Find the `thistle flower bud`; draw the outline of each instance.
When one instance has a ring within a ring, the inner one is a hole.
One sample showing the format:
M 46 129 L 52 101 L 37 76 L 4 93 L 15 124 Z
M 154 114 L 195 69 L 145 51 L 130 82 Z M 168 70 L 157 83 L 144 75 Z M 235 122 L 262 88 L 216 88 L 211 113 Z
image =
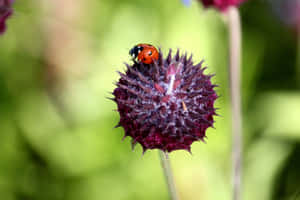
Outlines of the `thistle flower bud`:
M 144 64 L 140 62 L 136 62 L 132 65 L 126 64 L 127 68 L 125 73 L 118 72 L 121 77 L 116 84 L 117 86 L 112 95 L 116 96 L 112 99 L 117 103 L 118 111 L 120 115 L 120 121 L 117 127 L 122 126 L 125 131 L 125 137 L 130 136 L 132 139 L 132 144 L 140 143 L 143 148 L 144 152 L 149 149 L 159 149 L 166 152 L 182 149 L 190 152 L 191 144 L 195 141 L 204 140 L 206 129 L 213 126 L 214 121 L 212 116 L 216 115 L 214 105 L 217 95 L 213 88 L 217 87 L 211 83 L 211 79 L 212 75 L 206 75 L 203 73 L 206 68 L 202 66 L 203 61 L 194 66 L 191 55 L 188 59 L 186 54 L 181 56 L 178 49 L 173 57 L 170 49 L 168 55 L 165 59 L 159 49 L 159 59 L 151 64 Z
M 12 6 L 13 0 L 0 0 L 0 34 L 4 33 L 4 32 L 6 29 L 6 22 L 7 18 L 11 15 L 13 11 L 11 7 Z
M 238 6 L 242 3 L 246 1 L 247 0 L 197 0 L 200 2 L 204 5 L 205 8 L 212 7 L 213 7 L 221 11 L 225 11 L 228 7 L 233 6 Z

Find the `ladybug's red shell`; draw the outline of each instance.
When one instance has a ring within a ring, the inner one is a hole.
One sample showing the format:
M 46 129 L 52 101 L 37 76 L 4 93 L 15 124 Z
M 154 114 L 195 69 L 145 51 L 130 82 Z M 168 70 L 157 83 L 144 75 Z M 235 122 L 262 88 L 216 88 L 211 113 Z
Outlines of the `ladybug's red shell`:
M 157 49 L 153 46 L 149 44 L 139 44 L 135 46 L 130 50 L 129 54 L 133 56 L 133 57 L 138 59 L 138 61 L 139 61 L 146 64 L 152 64 L 154 61 L 159 59 L 159 53 Z

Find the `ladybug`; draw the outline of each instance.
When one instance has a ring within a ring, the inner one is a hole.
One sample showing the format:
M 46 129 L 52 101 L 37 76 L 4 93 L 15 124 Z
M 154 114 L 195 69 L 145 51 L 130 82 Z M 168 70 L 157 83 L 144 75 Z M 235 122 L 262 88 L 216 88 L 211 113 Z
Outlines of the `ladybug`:
M 152 45 L 148 44 L 139 44 L 135 46 L 129 51 L 129 53 L 135 60 L 137 57 L 137 60 L 145 64 L 152 64 L 154 61 L 159 59 L 159 53 L 157 49 Z

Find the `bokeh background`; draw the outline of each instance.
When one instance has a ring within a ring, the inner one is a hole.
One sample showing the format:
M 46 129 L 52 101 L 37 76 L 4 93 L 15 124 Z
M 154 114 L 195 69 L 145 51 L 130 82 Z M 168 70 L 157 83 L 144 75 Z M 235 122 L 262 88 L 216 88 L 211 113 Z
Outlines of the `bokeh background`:
M 16 0 L 14 7 L 15 13 L 8 21 L 8 28 L 5 34 L 0 37 L 0 200 L 137 200 L 168 199 L 167 189 L 162 172 L 157 150 L 149 151 L 143 156 L 139 144 L 132 152 L 129 138 L 122 141 L 123 128 L 113 129 L 119 118 L 115 104 L 105 97 L 110 97 L 118 77 L 116 71 L 125 69 L 124 62 L 130 62 L 128 51 L 134 45 L 141 42 L 150 43 L 161 48 L 165 52 L 170 48 L 174 49 L 179 48 L 184 52 L 193 53 L 195 63 L 204 59 L 208 68 L 207 73 L 215 73 L 214 82 L 220 86 L 217 91 L 220 96 L 216 103 L 221 117 L 216 117 L 215 129 L 208 129 L 206 144 L 199 142 L 192 144 L 192 155 L 184 151 L 171 152 L 170 156 L 180 197 L 184 200 L 222 200 L 231 199 L 231 144 L 228 75 L 228 46 L 226 25 L 221 14 L 213 10 L 205 10 L 195 1 L 188 7 L 184 6 L 180 0 L 88 0 L 63 0 Z M 243 165 L 243 195 L 245 200 L 259 199 L 263 200 L 300 199 L 300 91 L 300 66 L 297 66 L 297 32 L 294 26 L 284 24 L 269 1 L 251 0 L 240 7 L 243 26 L 243 59 L 242 63 L 244 136 Z

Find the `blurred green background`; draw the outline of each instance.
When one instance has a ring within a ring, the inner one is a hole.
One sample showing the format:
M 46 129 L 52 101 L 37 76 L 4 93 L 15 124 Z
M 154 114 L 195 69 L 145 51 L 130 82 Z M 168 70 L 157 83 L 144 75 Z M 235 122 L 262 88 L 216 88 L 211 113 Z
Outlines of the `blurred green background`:
M 114 129 L 119 117 L 114 103 L 106 98 L 111 96 L 114 87 L 113 83 L 119 79 L 116 71 L 125 69 L 123 62 L 131 62 L 128 52 L 131 47 L 140 42 L 150 43 L 161 48 L 165 52 L 170 48 L 193 53 L 195 63 L 203 59 L 208 67 L 207 72 L 216 74 L 214 82 L 220 86 L 217 91 L 220 96 L 216 103 L 221 116 L 216 118 L 215 129 L 209 129 L 207 143 L 197 142 L 192 145 L 192 155 L 184 151 L 171 152 L 170 156 L 178 190 L 182 200 L 222 200 L 231 199 L 231 144 L 228 75 L 227 29 L 221 15 L 213 10 L 205 10 L 194 1 L 190 7 L 186 7 L 178 0 L 91 0 L 87 1 L 81 0 L 34 0 L 16 1 L 14 5 L 15 13 L 8 21 L 7 33 L 0 37 L 0 200 L 137 200 L 168 199 L 167 189 L 162 172 L 157 150 L 149 151 L 143 156 L 140 145 L 132 152 L 129 138 L 121 141 L 124 133 L 122 128 Z M 243 64 L 242 68 L 243 84 L 244 149 L 243 154 L 243 195 L 245 200 L 262 199 L 286 199 L 293 200 L 300 199 L 300 91 L 300 83 L 296 65 L 297 35 L 294 29 L 286 26 L 274 15 L 270 6 L 266 1 L 252 0 L 240 7 L 243 24 Z

